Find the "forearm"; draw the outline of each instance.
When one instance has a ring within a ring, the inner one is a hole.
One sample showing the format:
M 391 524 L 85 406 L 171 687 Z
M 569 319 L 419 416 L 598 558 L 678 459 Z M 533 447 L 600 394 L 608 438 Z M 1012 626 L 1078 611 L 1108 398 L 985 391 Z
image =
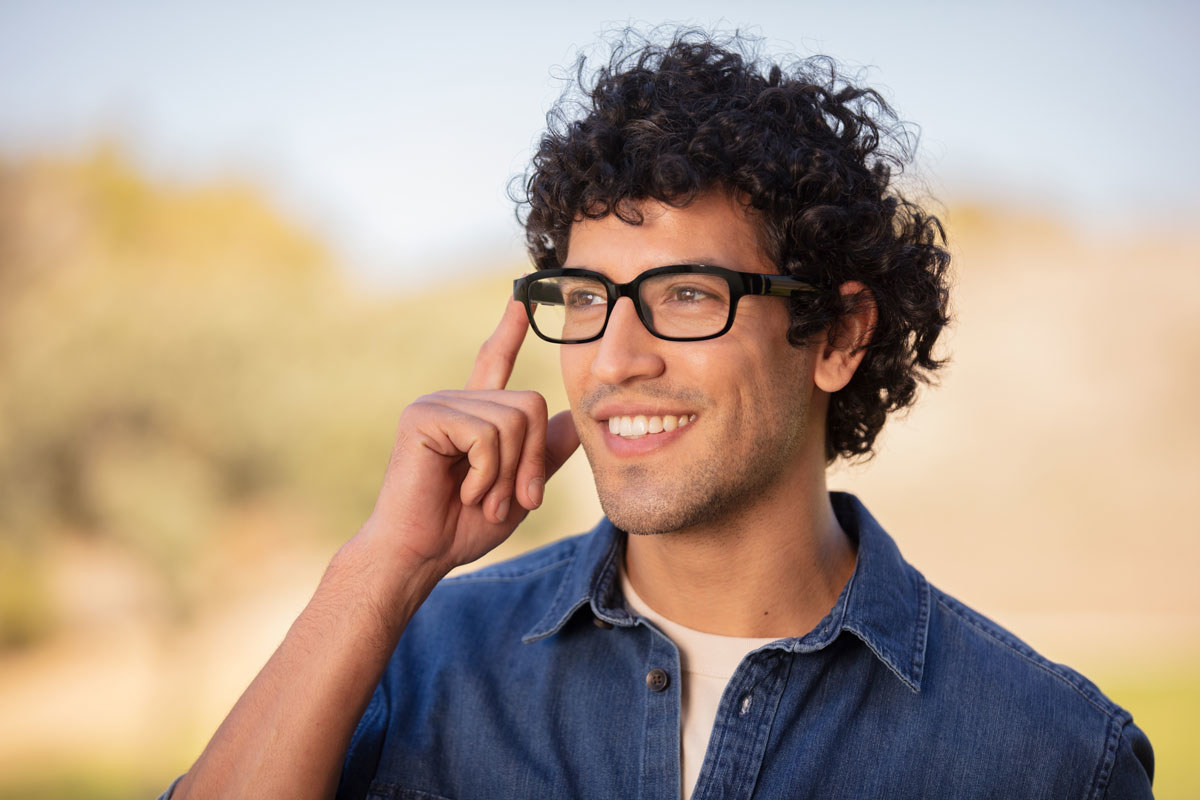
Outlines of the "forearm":
M 382 557 L 360 536 L 346 544 L 334 559 L 309 603 L 290 629 L 282 643 L 228 715 L 195 765 L 176 787 L 173 799 L 252 797 L 327 798 L 333 795 L 351 736 L 408 621 L 445 571 L 435 565 Z
M 376 506 L 361 530 L 338 552 L 310 601 L 270 660 L 244 693 L 191 770 L 174 788 L 173 798 L 328 798 L 334 793 L 351 736 L 409 620 L 437 582 L 453 567 L 474 561 L 506 539 L 528 511 L 541 504 L 544 481 L 558 469 L 580 443 L 569 411 L 549 419 L 544 398 L 536 393 L 503 390 L 529 324 L 522 304 L 510 302 L 496 332 L 481 349 L 465 392 L 445 391 L 422 397 L 404 410 Z

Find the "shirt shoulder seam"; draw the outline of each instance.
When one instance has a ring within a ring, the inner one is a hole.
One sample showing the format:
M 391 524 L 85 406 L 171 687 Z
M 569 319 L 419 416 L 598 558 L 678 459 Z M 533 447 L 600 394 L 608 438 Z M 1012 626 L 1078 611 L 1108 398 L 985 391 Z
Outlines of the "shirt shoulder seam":
M 956 600 L 938 589 L 934 588 L 939 605 L 957 618 L 1030 664 L 1045 672 L 1070 687 L 1091 705 L 1103 714 L 1109 723 L 1127 717 L 1127 712 L 1093 693 L 1073 679 L 1075 675 L 1065 673 L 1056 665 L 1010 634 L 1005 636 L 978 618 L 976 614 Z

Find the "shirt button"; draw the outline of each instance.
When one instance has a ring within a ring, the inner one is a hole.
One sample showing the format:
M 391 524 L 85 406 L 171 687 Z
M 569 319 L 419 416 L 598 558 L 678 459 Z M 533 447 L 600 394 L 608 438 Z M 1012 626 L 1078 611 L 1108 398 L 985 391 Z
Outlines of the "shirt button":
M 646 678 L 647 687 L 653 691 L 660 692 L 666 689 L 669 683 L 669 676 L 665 671 L 659 668 L 654 668 L 647 673 Z

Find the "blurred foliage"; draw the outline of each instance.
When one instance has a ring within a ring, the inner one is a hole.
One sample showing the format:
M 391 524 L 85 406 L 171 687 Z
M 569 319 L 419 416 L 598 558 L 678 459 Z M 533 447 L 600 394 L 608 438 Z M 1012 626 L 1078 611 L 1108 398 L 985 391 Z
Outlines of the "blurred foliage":
M 32 557 L 31 548 L 22 548 L 14 542 L 0 541 L 0 652 L 32 644 L 49 632 L 53 625 L 52 601 L 46 588 L 43 566 L 39 559 Z
M 267 501 L 297 511 L 336 542 L 348 538 L 371 510 L 399 411 L 417 394 L 462 383 L 476 348 L 498 316 L 506 291 L 502 275 L 421 299 L 371 295 L 346 283 L 321 245 L 276 214 L 251 187 L 233 181 L 205 186 L 155 185 L 141 176 L 110 146 L 80 160 L 0 163 L 0 577 L 0 648 L 28 644 L 52 629 L 53 613 L 38 568 L 48 543 L 61 536 L 104 538 L 138 554 L 163 581 L 170 617 L 188 616 L 201 589 L 189 584 L 188 564 L 236 510 Z

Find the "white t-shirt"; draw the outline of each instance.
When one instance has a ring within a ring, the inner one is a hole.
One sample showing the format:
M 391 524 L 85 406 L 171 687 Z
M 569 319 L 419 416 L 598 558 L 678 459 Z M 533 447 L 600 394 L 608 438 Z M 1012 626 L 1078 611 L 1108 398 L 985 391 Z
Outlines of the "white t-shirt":
M 627 604 L 634 613 L 647 619 L 672 640 L 679 650 L 682 671 L 681 682 L 681 760 L 683 800 L 690 798 L 701 770 L 720 701 L 725 688 L 743 657 L 748 653 L 777 639 L 724 636 L 697 631 L 672 622 L 650 608 L 636 593 L 622 567 L 620 571 L 621 587 Z

